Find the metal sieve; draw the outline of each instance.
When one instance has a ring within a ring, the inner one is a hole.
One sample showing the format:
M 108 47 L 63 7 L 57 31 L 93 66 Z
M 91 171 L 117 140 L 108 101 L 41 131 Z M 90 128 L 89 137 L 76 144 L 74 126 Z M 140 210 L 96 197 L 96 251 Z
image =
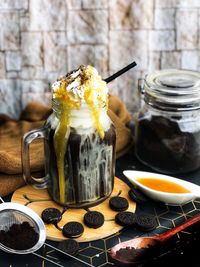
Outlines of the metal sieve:
M 63 267 L 64 266 L 51 260 L 48 258 L 34 252 L 38 250 L 44 245 L 48 247 L 52 248 L 57 251 L 86 265 L 93 266 L 72 255 L 71 255 L 49 244 L 45 243 L 46 237 L 46 231 L 44 223 L 37 213 L 36 213 L 31 209 L 21 204 L 9 202 L 4 202 L 2 198 L 0 197 L 0 211 L 0 231 L 4 231 L 6 232 L 14 225 L 18 225 L 22 224 L 26 221 L 31 226 L 38 235 L 38 239 L 36 243 L 31 247 L 27 249 L 14 249 L 4 244 L 0 241 L 0 249 L 8 253 L 21 254 L 27 254 L 31 253 L 58 266 Z M 23 243 L 23 238 L 22 241 Z
M 10 253 L 21 254 L 25 254 L 32 253 L 39 249 L 44 243 L 46 239 L 46 233 L 45 226 L 42 220 L 34 211 L 27 207 L 17 203 L 5 202 L 3 202 L 0 206 L 0 231 L 4 231 L 7 232 L 13 224 L 19 225 L 23 223 L 24 222 L 28 222 L 29 224 L 35 231 L 38 235 L 38 240 L 31 248 L 25 249 L 14 249 L 10 247 L 5 246 L 4 244 L 0 242 L 0 249 L 1 249 L 6 252 Z M 2 202 L 3 200 L 0 197 L 0 199 Z

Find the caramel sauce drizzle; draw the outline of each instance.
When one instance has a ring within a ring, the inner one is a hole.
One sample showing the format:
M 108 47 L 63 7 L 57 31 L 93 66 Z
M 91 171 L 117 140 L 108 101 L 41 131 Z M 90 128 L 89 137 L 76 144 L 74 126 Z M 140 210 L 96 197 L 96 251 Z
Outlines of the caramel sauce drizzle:
M 64 167 L 64 160 L 65 152 L 67 144 L 69 133 L 69 128 L 68 126 L 69 122 L 69 118 L 70 108 L 64 108 L 64 106 L 61 110 L 60 118 L 60 122 L 58 127 L 55 133 L 54 138 L 54 144 L 57 162 L 58 174 L 59 178 L 59 182 L 60 200 L 63 204 L 65 200 L 65 186 Z

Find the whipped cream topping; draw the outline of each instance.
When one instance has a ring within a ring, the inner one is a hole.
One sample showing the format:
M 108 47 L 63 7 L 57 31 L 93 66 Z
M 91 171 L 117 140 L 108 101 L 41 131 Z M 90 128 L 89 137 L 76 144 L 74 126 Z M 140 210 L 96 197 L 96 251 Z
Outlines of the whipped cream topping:
M 91 66 L 81 65 L 78 69 L 73 71 L 65 76 L 61 78 L 52 84 L 53 95 L 53 99 L 55 99 L 59 101 L 66 102 L 66 104 L 72 104 L 73 108 L 79 107 L 82 103 L 93 104 L 100 108 L 107 105 L 107 101 L 108 89 L 106 83 L 102 79 L 95 68 Z

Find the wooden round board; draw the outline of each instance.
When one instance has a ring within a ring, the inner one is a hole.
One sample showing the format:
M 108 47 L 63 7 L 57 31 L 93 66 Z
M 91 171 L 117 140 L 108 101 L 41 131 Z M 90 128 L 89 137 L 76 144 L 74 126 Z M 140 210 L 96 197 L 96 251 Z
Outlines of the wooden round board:
M 92 241 L 109 236 L 116 233 L 122 229 L 122 227 L 115 223 L 114 217 L 118 213 L 110 209 L 109 204 L 109 198 L 103 202 L 96 206 L 90 208 L 88 209 L 103 212 L 105 219 L 104 225 L 97 229 L 89 228 L 83 223 L 83 217 L 87 210 L 81 209 L 68 209 L 63 215 L 62 220 L 57 225 L 62 228 L 63 225 L 70 221 L 78 221 L 84 225 L 84 232 L 82 236 L 76 239 L 80 242 L 87 242 Z M 46 189 L 36 189 L 27 185 L 15 191 L 12 197 L 11 202 L 19 203 L 27 206 L 34 210 L 40 217 L 42 212 L 42 211 L 47 208 L 53 207 L 58 208 L 61 212 L 63 209 L 63 207 L 52 201 Z M 136 204 L 128 196 L 129 187 L 121 179 L 115 178 L 114 188 L 111 196 L 117 196 L 121 190 L 120 196 L 125 197 L 129 202 L 129 206 L 128 210 L 134 212 L 136 208 Z M 60 241 L 66 239 L 62 234 L 54 225 L 50 224 L 51 225 L 46 225 L 46 229 L 47 239 L 56 241 Z

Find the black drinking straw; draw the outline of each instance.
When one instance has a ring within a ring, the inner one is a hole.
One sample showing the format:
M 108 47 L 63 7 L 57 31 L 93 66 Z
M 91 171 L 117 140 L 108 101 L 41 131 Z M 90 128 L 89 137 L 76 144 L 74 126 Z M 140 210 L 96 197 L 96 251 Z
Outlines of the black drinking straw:
M 115 73 L 109 77 L 103 80 L 107 83 L 108 83 L 110 82 L 121 75 L 137 65 L 135 61 L 133 62 L 122 69 Z

